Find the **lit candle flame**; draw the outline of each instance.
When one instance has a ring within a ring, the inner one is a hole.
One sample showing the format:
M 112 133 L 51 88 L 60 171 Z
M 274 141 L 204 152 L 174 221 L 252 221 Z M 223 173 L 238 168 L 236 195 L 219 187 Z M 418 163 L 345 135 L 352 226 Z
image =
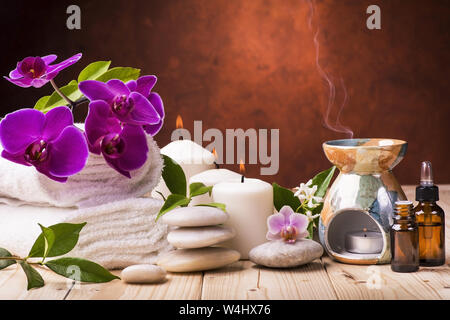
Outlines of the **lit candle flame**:
M 243 160 L 240 160 L 239 170 L 242 175 L 245 175 L 245 166 Z
M 176 119 L 176 127 L 177 129 L 184 128 L 183 123 L 182 117 L 179 114 Z
M 217 158 L 218 156 L 215 148 L 212 149 L 212 154 L 213 154 L 216 160 L 217 160 Z

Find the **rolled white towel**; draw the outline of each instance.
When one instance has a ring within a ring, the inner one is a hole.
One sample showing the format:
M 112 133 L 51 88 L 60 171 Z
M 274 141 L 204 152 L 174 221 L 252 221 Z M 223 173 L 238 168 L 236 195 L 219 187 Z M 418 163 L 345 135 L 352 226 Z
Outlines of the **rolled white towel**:
M 108 202 L 143 196 L 153 190 L 160 180 L 163 164 L 159 148 L 151 136 L 147 136 L 147 140 L 149 149 L 147 162 L 139 169 L 131 172 L 132 179 L 125 177 L 109 166 L 101 155 L 90 154 L 85 168 L 77 174 L 70 177 L 66 183 L 57 182 L 36 171 L 34 167 L 28 167 L 17 164 L 0 157 L 0 203 L 15 205 L 33 204 L 38 205 L 50 205 L 60 207 L 76 207 L 81 208 L 104 204 Z
M 161 200 L 149 198 L 140 198 L 117 201 L 98 206 L 81 209 L 31 206 L 25 205 L 17 207 L 4 204 L 0 204 L 0 247 L 4 248 L 17 255 L 26 256 L 31 248 L 35 240 L 41 231 L 37 223 L 47 226 L 59 223 L 77 223 L 88 222 L 82 230 L 77 245 L 67 256 L 89 259 L 98 263 L 109 269 L 123 268 L 135 264 L 155 264 L 158 255 L 172 249 L 166 238 L 168 230 L 168 226 L 160 222 L 155 222 L 155 218 L 162 204 Z

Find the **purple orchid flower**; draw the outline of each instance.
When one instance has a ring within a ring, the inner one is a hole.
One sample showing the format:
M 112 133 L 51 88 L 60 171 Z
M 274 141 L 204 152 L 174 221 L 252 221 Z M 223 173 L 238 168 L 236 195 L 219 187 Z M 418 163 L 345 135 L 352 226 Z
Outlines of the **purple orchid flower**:
M 284 206 L 280 209 L 279 213 L 269 216 L 267 221 L 268 229 L 269 230 L 266 236 L 268 240 L 283 240 L 288 243 L 295 243 L 296 240 L 306 237 L 310 234 L 307 229 L 309 223 L 308 219 L 305 215 L 301 214 L 295 213 L 290 206 Z
M 69 108 L 62 106 L 51 110 L 46 114 L 34 109 L 22 109 L 9 114 L 0 122 L 0 141 L 3 147 L 2 156 L 4 158 L 22 165 L 33 166 L 41 173 L 54 180 L 61 182 L 65 182 L 69 176 L 76 174 L 84 168 L 89 154 L 86 139 L 81 131 L 73 125 L 73 117 Z
M 90 103 L 88 115 L 85 122 L 85 127 L 86 135 L 90 151 L 96 154 L 102 154 L 108 164 L 117 171 L 126 177 L 131 178 L 130 171 L 135 170 L 143 166 L 147 159 L 148 148 L 146 136 L 142 127 L 123 123 L 115 117 L 111 116 L 111 111 L 110 106 L 104 100 L 97 100 Z
M 132 81 L 128 86 L 120 80 L 114 79 L 110 80 L 106 83 L 94 80 L 88 80 L 80 82 L 79 87 L 80 91 L 92 102 L 102 100 L 109 106 L 110 114 L 117 118 L 122 123 L 140 126 L 157 126 L 162 123 L 161 115 L 164 116 L 162 101 L 158 94 L 151 95 L 150 92 L 156 81 L 156 77 L 152 76 L 145 76 L 138 79 L 135 84 Z M 156 132 L 160 129 L 147 129 L 151 132 Z
M 48 82 L 55 78 L 58 73 L 64 69 L 77 62 L 82 56 L 81 52 L 57 64 L 51 65 L 52 62 L 56 60 L 57 56 L 53 54 L 42 57 L 28 57 L 17 63 L 16 69 L 12 70 L 9 75 L 9 78 L 5 76 L 4 78 L 13 83 L 21 87 L 31 87 L 40 88 Z

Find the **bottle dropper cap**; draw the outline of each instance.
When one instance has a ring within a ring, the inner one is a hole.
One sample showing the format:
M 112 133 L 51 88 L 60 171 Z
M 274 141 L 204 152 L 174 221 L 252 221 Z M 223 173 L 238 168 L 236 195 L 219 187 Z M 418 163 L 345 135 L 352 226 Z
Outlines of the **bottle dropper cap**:
M 438 187 L 434 185 L 433 176 L 432 165 L 430 161 L 423 161 L 421 164 L 421 170 L 420 185 L 416 187 L 416 201 L 428 201 L 433 202 L 439 200 L 439 194 Z

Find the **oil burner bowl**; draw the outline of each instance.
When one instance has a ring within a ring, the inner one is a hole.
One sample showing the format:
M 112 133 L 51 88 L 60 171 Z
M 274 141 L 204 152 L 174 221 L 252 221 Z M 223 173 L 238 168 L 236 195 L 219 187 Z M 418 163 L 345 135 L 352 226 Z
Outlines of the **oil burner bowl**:
M 369 138 L 365 139 L 346 139 L 329 141 L 322 144 L 327 159 L 341 171 L 324 199 L 324 206 L 320 216 L 319 229 L 319 237 L 322 244 L 329 255 L 337 261 L 354 264 L 378 264 L 391 262 L 389 229 L 392 223 L 394 203 L 398 200 L 406 200 L 406 196 L 391 171 L 403 158 L 407 149 L 407 142 L 395 139 L 382 139 Z M 358 254 L 347 251 L 345 245 L 345 237 L 347 233 L 364 230 L 365 229 L 382 233 L 383 247 L 380 252 Z

